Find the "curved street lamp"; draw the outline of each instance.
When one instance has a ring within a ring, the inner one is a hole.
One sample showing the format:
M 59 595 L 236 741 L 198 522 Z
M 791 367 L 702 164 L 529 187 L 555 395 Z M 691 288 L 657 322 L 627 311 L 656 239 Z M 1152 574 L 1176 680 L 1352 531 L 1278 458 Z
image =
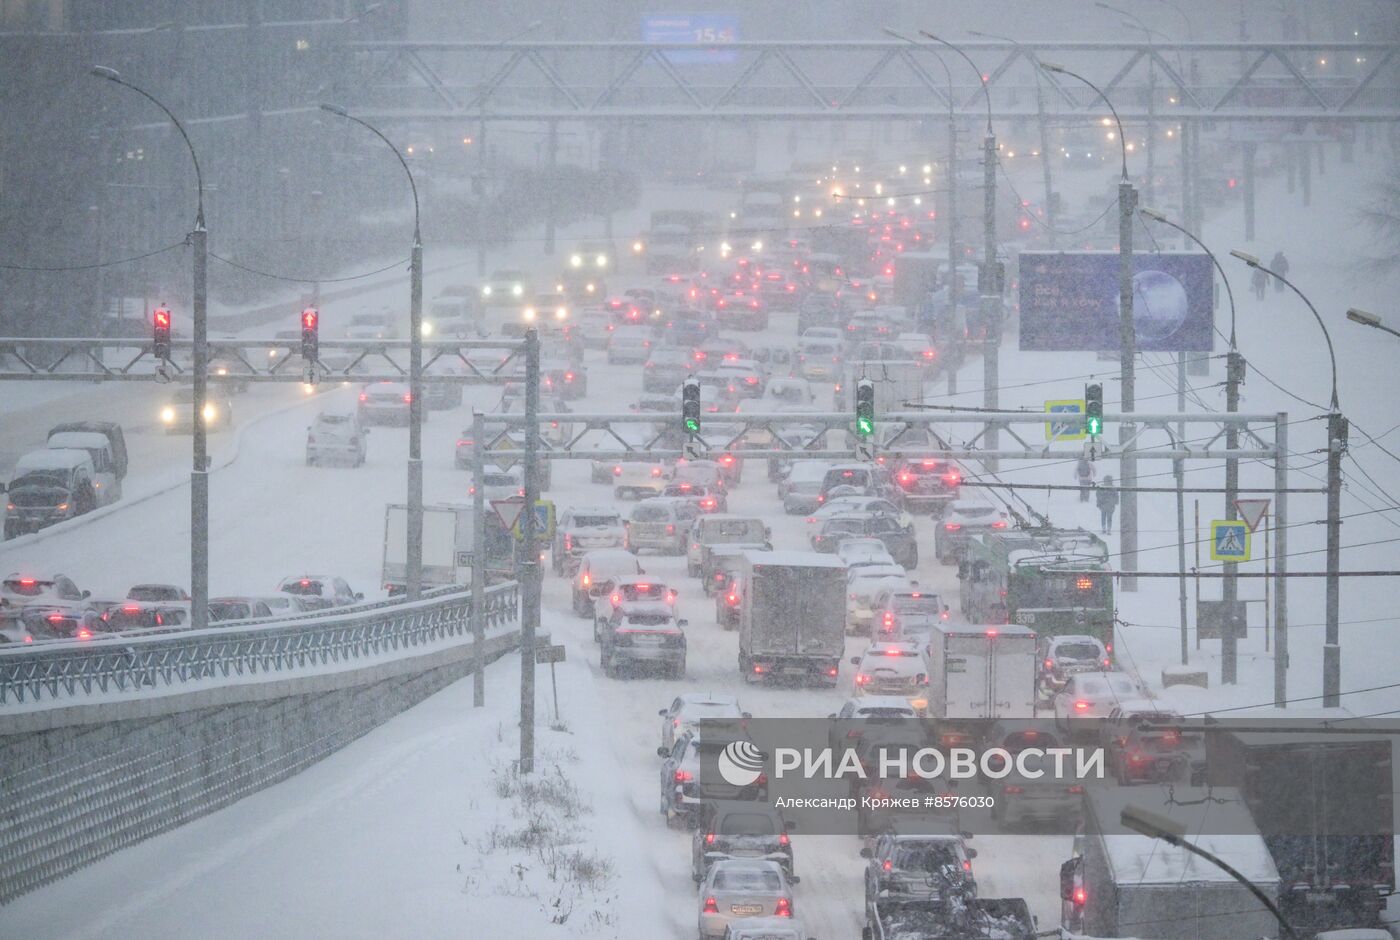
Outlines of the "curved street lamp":
M 194 226 L 190 236 L 193 258 L 192 347 L 192 441 L 190 562 L 191 566 L 191 628 L 200 630 L 208 626 L 209 497 L 206 411 L 208 370 L 207 365 L 207 230 L 205 226 L 203 176 L 196 151 L 182 123 L 166 105 L 142 88 L 126 80 L 116 70 L 102 66 L 92 66 L 90 74 L 131 90 L 148 100 L 163 112 L 179 132 L 189 153 L 196 177 L 197 205 Z

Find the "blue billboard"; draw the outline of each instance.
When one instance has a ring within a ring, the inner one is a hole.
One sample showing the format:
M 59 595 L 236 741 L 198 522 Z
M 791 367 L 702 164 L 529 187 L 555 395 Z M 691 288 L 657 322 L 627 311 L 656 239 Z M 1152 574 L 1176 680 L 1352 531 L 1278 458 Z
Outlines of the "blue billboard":
M 642 40 L 647 43 L 696 45 L 695 49 L 671 49 L 664 52 L 667 62 L 674 64 L 731 63 L 737 59 L 736 50 L 722 48 L 727 44 L 735 42 L 738 37 L 738 15 L 722 13 L 652 13 L 642 15 Z
M 1025 251 L 1019 257 L 1020 311 L 1020 349 L 1030 351 L 1118 351 L 1120 347 L 1120 309 L 1119 256 L 1117 252 L 1073 252 Z M 1214 267 L 1208 256 L 1201 253 L 1139 253 L 1133 253 L 1133 315 L 1138 351 L 1209 351 L 1213 349 Z

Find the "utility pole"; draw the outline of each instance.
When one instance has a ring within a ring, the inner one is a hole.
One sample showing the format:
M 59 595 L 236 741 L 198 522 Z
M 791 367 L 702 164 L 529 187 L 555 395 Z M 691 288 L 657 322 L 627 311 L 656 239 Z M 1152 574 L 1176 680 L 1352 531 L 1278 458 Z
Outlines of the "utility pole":
M 1323 653 L 1323 707 L 1336 707 L 1340 706 L 1340 660 L 1339 615 L 1340 560 L 1342 458 L 1346 451 L 1349 423 L 1338 411 L 1335 400 L 1328 415 L 1327 512 L 1326 560 L 1327 566 L 1326 589 L 1326 635 Z
M 1135 410 L 1135 359 L 1136 347 L 1134 313 L 1133 262 L 1133 223 L 1138 195 L 1126 174 L 1126 161 L 1124 175 L 1119 185 L 1120 244 L 1119 249 L 1121 410 L 1126 417 Z M 1122 450 L 1120 457 L 1121 493 L 1120 543 L 1122 565 L 1125 575 L 1120 581 L 1124 591 L 1136 591 L 1137 579 L 1128 574 L 1138 570 L 1137 545 L 1137 474 L 1133 441 L 1136 431 L 1135 424 L 1126 419 L 1120 427 L 1119 439 Z
M 1234 331 L 1232 322 L 1231 349 L 1227 355 L 1227 412 L 1234 413 L 1239 411 L 1240 385 L 1243 379 L 1245 366 L 1244 358 L 1234 347 Z M 1237 683 L 1238 639 L 1233 630 L 1222 626 L 1222 684 L 1233 684 Z M 1227 458 L 1225 470 L 1225 518 L 1231 522 L 1239 518 L 1236 503 L 1238 497 L 1239 475 L 1238 459 L 1232 456 Z M 1223 565 L 1222 598 L 1228 608 L 1238 597 L 1238 564 L 1228 562 Z M 1226 428 L 1227 451 L 1238 447 L 1238 428 L 1232 424 Z
M 952 348 L 947 377 L 947 395 L 952 396 L 957 394 L 958 374 L 963 352 L 963 338 L 956 329 L 959 287 L 957 271 L 960 258 L 958 243 L 958 217 L 957 128 L 950 80 L 948 128 L 948 169 L 947 176 L 948 198 L 948 278 L 947 282 L 948 302 L 947 320 L 950 326 L 948 333 L 949 341 Z
M 424 404 L 422 396 L 422 322 L 423 264 L 421 240 L 416 219 L 411 257 L 410 350 L 409 364 L 410 410 L 408 472 L 407 547 L 407 595 L 410 600 L 419 599 L 422 587 L 423 479 L 422 456 L 422 423 Z
M 984 141 L 984 259 L 980 289 L 980 305 L 985 334 L 983 349 L 984 379 L 984 407 L 991 411 L 999 410 L 999 350 L 1001 339 L 1002 320 L 1001 269 L 997 257 L 996 222 L 995 215 L 997 142 L 989 121 Z M 994 421 L 989 420 L 985 434 L 986 448 L 992 452 L 999 449 L 999 431 Z M 998 472 L 999 463 L 994 457 L 984 461 L 990 473 Z
M 536 636 L 540 618 L 540 592 L 539 549 L 535 508 L 539 498 L 538 451 L 538 424 L 540 375 L 538 330 L 532 326 L 525 335 L 526 370 L 525 379 L 524 502 L 520 519 L 522 550 L 521 573 L 520 706 L 520 746 L 519 773 L 526 774 L 533 772 L 535 717 L 535 658 Z
M 485 571 L 487 555 L 485 507 L 483 479 L 485 470 L 485 430 L 483 413 L 474 410 L 472 426 L 473 468 L 473 527 L 471 575 L 471 604 L 470 613 L 474 647 L 474 671 L 473 706 L 479 708 L 485 704 L 484 654 L 485 632 Z
M 191 628 L 202 629 L 208 626 L 209 514 L 209 486 L 206 418 L 208 376 L 207 317 L 207 233 L 201 208 L 191 239 L 193 251 L 193 462 L 191 480 Z
M 1286 457 L 1288 451 L 1286 414 L 1281 412 L 1276 417 L 1275 445 L 1278 455 L 1275 464 L 1274 553 L 1276 560 L 1274 576 L 1275 607 L 1274 614 L 1274 691 L 1276 708 L 1285 708 L 1287 704 L 1287 675 L 1289 652 L 1287 605 L 1287 593 L 1288 467 Z

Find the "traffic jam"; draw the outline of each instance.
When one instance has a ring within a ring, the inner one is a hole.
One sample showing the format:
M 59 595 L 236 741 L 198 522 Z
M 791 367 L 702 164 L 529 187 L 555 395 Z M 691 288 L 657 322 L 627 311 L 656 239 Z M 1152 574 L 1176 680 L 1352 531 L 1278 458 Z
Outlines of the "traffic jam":
M 937 415 L 916 423 L 883 419 L 931 399 L 988 338 L 972 263 L 949 265 L 933 210 L 832 195 L 899 184 L 907 166 L 850 160 L 745 185 L 730 210 L 657 209 L 631 244 L 582 240 L 532 270 L 499 268 L 476 284 L 447 286 L 425 303 L 425 338 L 517 339 L 534 330 L 540 345 L 540 440 L 554 456 L 540 463 L 544 626 L 593 672 L 601 704 L 638 743 L 621 771 L 634 802 L 656 808 L 654 840 L 674 846 L 673 874 L 693 886 L 681 933 L 707 940 L 807 940 L 806 910 L 852 910 L 866 938 L 1031 938 L 1065 930 L 1117 937 L 1148 886 L 1158 910 L 1189 901 L 1171 885 L 1114 874 L 1122 852 L 1102 823 L 1135 788 L 1206 786 L 1206 742 L 1118 656 L 1113 552 L 1106 533 L 1039 517 L 994 485 L 983 465 L 948 457 Z M 526 413 L 523 361 L 509 384 L 483 391 L 446 383 L 424 386 L 424 438 L 450 447 L 456 501 L 427 506 L 422 576 L 428 590 L 467 583 L 452 554 L 470 549 L 494 582 L 519 573 L 525 467 L 491 452 L 523 447 L 523 433 L 491 420 Z M 0 581 L 0 638 L 37 646 L 187 628 L 191 596 L 178 584 L 134 584 L 123 597 L 94 598 L 77 572 L 16 570 Z M 764 755 L 749 725 L 757 715 L 824 722 L 831 752 L 865 771 L 848 789 L 854 832 L 833 843 L 774 801 L 768 769 L 737 785 L 715 771 L 735 754 Z M 367 586 L 309 567 L 275 583 L 209 601 L 213 629 L 395 597 L 407 590 L 406 507 L 387 505 L 381 583 Z M 350 410 L 322 409 L 306 427 L 304 473 L 361 473 L 379 428 L 408 425 L 413 395 L 406 380 L 355 387 Z M 46 486 L 54 506 L 93 488 L 64 478 L 103 465 L 119 480 L 127 457 L 121 427 L 79 422 L 50 431 L 49 451 L 22 465 L 10 491 L 7 538 L 32 525 L 20 496 Z M 1368 919 L 1393 884 L 1392 847 L 1350 854 L 1354 887 L 1278 856 L 1255 835 L 1261 853 L 1328 905 Z M 883 774 L 892 752 L 967 750 L 981 769 L 971 776 Z M 1198 921 L 1193 937 L 1248 938 L 1259 920 L 1235 883 L 1213 882 L 1217 903 L 1248 912 Z M 636 419 L 616 429 L 634 458 L 588 458 L 586 416 L 625 410 Z M 214 368 L 206 428 L 226 431 L 245 388 L 232 361 Z M 1102 749 L 1103 778 L 1094 785 L 1045 770 L 1046 752 L 1074 746 Z M 346 338 L 398 339 L 404 318 L 389 312 L 353 316 Z M 1270 806 L 1311 799 L 1241 770 L 1234 784 Z M 190 433 L 189 397 L 172 399 L 159 416 L 168 434 Z M 319 313 L 308 310 L 286 344 L 316 343 Z M 1266 746 L 1237 735 L 1238 768 L 1268 756 Z M 476 546 L 471 501 L 480 493 L 487 507 L 486 544 Z M 849 451 L 848 459 L 806 458 L 801 450 Z M 681 450 L 689 456 L 652 458 L 647 449 Z M 1366 762 L 1343 747 L 1338 767 Z M 842 427 L 812 416 L 849 414 Z M 486 411 L 479 440 L 471 407 Z

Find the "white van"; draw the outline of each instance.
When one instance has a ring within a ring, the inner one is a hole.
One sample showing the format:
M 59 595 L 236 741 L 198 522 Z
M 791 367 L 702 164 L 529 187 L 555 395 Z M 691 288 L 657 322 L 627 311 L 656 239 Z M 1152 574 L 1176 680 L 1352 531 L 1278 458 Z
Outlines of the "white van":
M 104 433 L 77 431 L 60 431 L 51 434 L 47 443 L 49 449 L 72 449 L 86 451 L 92 463 L 92 480 L 97 507 L 117 502 L 123 494 L 109 438 Z

